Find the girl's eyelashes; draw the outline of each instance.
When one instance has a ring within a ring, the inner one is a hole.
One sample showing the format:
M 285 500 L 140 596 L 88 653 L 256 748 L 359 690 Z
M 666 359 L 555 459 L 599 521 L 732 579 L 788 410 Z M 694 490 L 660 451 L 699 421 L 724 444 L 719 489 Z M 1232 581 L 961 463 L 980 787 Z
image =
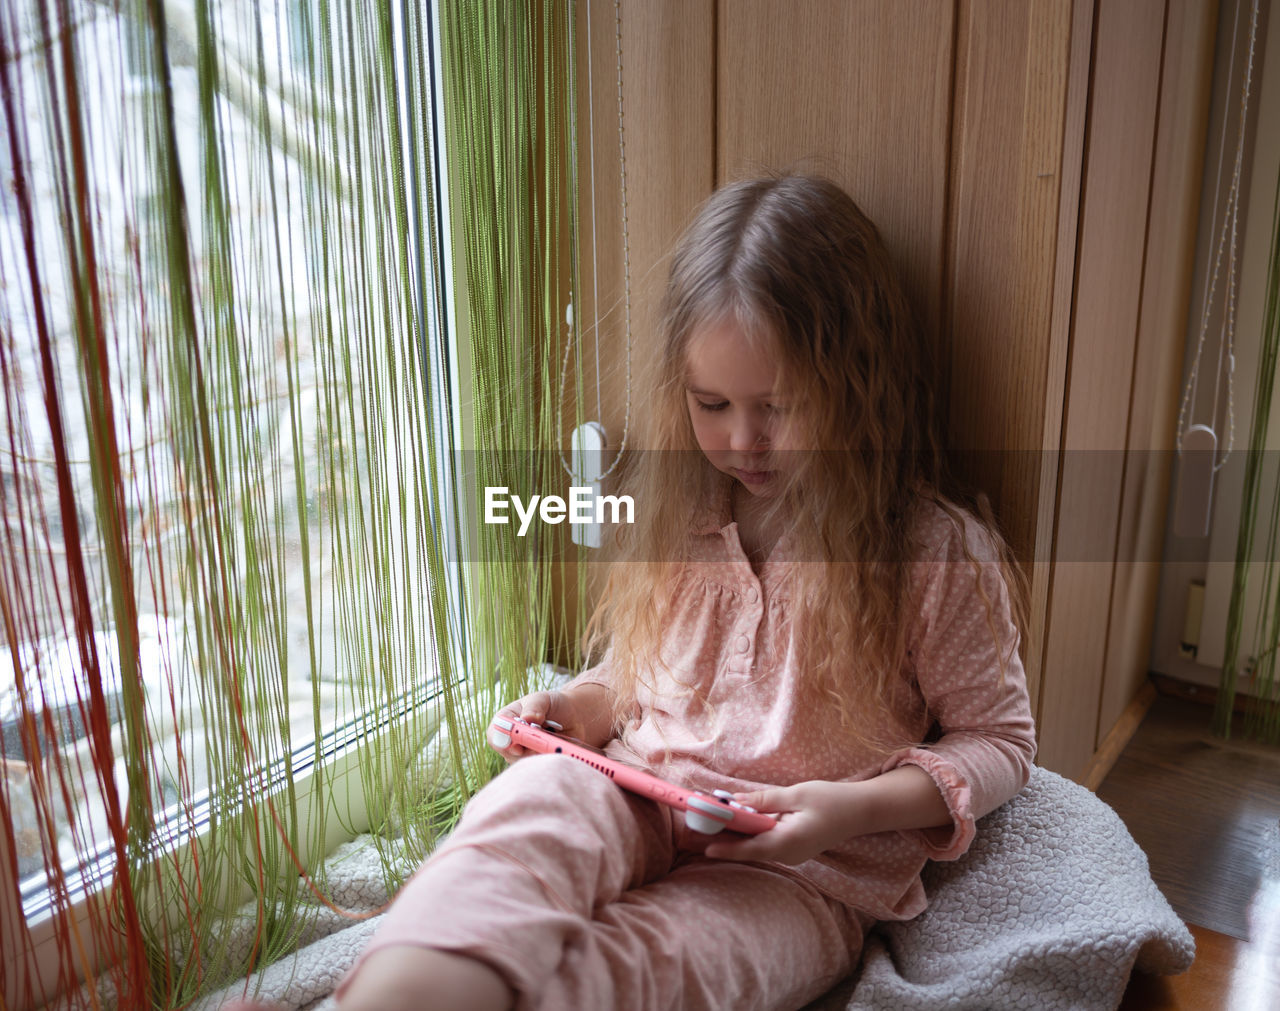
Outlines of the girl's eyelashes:
M 701 410 L 713 412 L 725 410 L 729 405 L 729 401 L 725 400 L 709 401 L 704 400 L 694 395 L 693 400 Z M 762 405 L 763 409 L 771 414 L 785 414 L 789 410 L 786 405 L 772 402 L 768 402 Z
M 717 412 L 724 411 L 729 405 L 727 401 L 723 401 L 710 403 L 699 400 L 695 398 L 695 402 L 700 410 L 710 412 Z M 789 409 L 784 405 L 772 404 L 763 405 L 765 411 L 772 415 L 783 415 L 787 413 Z

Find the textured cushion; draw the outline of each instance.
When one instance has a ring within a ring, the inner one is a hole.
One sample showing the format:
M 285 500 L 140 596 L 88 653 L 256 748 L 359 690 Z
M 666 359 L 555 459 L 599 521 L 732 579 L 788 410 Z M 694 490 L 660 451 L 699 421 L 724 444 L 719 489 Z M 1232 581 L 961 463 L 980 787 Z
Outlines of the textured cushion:
M 1186 971 L 1194 956 L 1194 940 L 1152 880 L 1146 858 L 1114 811 L 1087 789 L 1039 767 L 1022 793 L 980 821 L 977 836 L 965 856 L 953 862 L 929 864 L 923 878 L 931 905 L 913 921 L 879 924 L 868 936 L 861 973 L 810 1006 L 814 1009 L 994 1009 L 1113 1008 L 1118 1006 L 1133 968 L 1167 975 Z

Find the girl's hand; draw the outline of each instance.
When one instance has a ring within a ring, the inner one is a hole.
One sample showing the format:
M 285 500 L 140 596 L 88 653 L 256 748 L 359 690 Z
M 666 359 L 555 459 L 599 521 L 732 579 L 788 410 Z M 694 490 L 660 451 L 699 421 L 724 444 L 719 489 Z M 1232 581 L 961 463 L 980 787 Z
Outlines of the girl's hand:
M 537 691 L 510 703 L 498 712 L 495 718 L 512 719 L 518 718 L 528 722 L 543 725 L 554 722 L 556 732 L 585 741 L 588 730 L 572 697 L 565 691 Z M 506 735 L 494 736 L 498 732 L 491 728 L 488 735 L 489 744 L 509 763 L 532 753 L 527 749 L 508 741 L 504 746 L 502 738 Z
M 714 839 L 704 851 L 708 857 L 747 861 L 772 861 L 790 865 L 800 864 L 866 830 L 860 828 L 859 783 L 808 781 L 788 787 L 771 788 L 754 792 L 735 794 L 733 799 L 764 813 L 780 813 L 775 828 L 753 836 L 733 835 Z
M 773 861 L 794 865 L 806 861 L 854 836 L 882 832 L 951 826 L 952 818 L 948 805 L 928 772 L 916 765 L 905 764 L 873 778 L 857 781 L 810 781 L 790 786 L 737 794 L 732 798 L 763 813 L 781 813 L 776 827 L 755 836 L 712 841 L 704 851 L 709 856 L 723 859 Z
M 494 717 L 510 720 L 519 719 L 544 726 L 548 722 L 555 724 L 558 731 L 575 737 L 573 729 L 576 723 L 573 703 L 560 692 L 537 691 L 512 702 L 502 708 Z M 489 744 L 509 763 L 531 753 L 529 750 L 511 742 L 508 738 L 491 727 L 488 734 Z

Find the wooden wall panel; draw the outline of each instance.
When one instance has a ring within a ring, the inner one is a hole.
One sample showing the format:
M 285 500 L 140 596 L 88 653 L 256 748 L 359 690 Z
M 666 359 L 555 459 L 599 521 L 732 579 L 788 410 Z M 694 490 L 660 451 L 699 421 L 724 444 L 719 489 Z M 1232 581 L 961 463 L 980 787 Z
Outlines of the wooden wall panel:
M 1071 36 L 1070 0 L 1034 5 L 1011 1 L 961 3 L 958 28 L 944 313 L 948 338 L 950 440 L 962 478 L 987 492 L 1016 553 L 1029 564 L 1034 555 L 1039 502 L 1053 501 L 1057 470 L 1042 470 L 1042 441 L 1049 402 L 1053 297 L 1063 179 L 1077 180 L 1084 125 L 1080 124 L 1069 155 L 1064 131 Z M 1042 590 L 1033 597 L 1033 620 L 1023 651 L 1034 705 L 1039 690 L 1039 627 L 1034 604 L 1047 596 Z M 1030 567 L 1034 591 L 1048 576 L 1047 567 Z M 1073 215 L 1079 185 L 1066 192 L 1068 215 Z M 1061 393 L 1060 376 L 1053 385 Z
M 722 0 L 718 19 L 717 182 L 798 166 L 825 173 L 840 181 L 881 230 L 930 333 L 939 333 L 952 65 L 954 4 L 948 0 L 920 0 L 907 6 L 870 0 Z
M 1057 521 L 1060 449 L 1067 392 L 1067 376 L 1072 330 L 1082 185 L 1087 141 L 1095 13 L 1093 2 L 1074 2 L 1070 14 L 1069 41 L 1057 234 L 1054 259 L 1049 330 L 1046 348 L 1044 408 L 1041 439 L 1039 496 L 1034 521 L 1031 598 L 1028 633 L 1030 641 L 1023 650 L 1029 670 L 1037 674 L 1034 708 L 1041 729 L 1053 714 L 1046 713 L 1040 697 L 1047 672 L 1045 649 L 1052 581 L 1054 541 Z
M 632 371 L 646 367 L 656 331 L 657 307 L 665 282 L 667 255 L 692 212 L 714 187 L 715 0 L 649 0 L 621 4 L 621 54 L 613 2 L 588 0 L 579 7 L 579 199 L 584 271 L 579 307 L 584 327 L 584 352 L 594 370 L 595 322 L 598 318 L 603 375 L 603 420 L 614 448 L 622 437 L 626 410 L 626 289 L 624 269 L 629 267 Z M 627 243 L 622 245 L 623 194 L 620 167 L 621 145 L 625 144 Z M 618 65 L 622 76 L 622 137 L 619 141 Z
M 1190 300 L 1214 58 L 1214 42 L 1218 3 L 1214 0 L 1171 0 L 1168 9 L 1147 244 L 1127 445 L 1130 453 L 1125 473 L 1110 624 L 1098 726 L 1099 741 L 1109 731 L 1147 680 L 1151 639 L 1154 627 L 1183 360 L 1183 342 Z
M 1083 775 L 1098 744 L 1098 725 L 1126 447 L 1159 90 L 1165 6 L 1163 0 L 1102 0 L 1097 9 L 1087 156 L 1080 227 L 1072 342 L 1062 442 L 1058 513 L 1040 709 L 1040 761 L 1049 768 L 1074 778 Z
M 962 4 L 954 153 L 951 169 L 951 261 L 948 296 L 954 364 L 951 407 L 952 445 L 961 449 L 1034 452 L 1040 450 L 1046 383 L 1045 366 L 1052 298 L 1068 72 L 1071 6 L 1069 0 L 1035 6 L 1019 2 L 979 2 Z M 1005 393 L 996 404 L 975 393 L 995 383 Z

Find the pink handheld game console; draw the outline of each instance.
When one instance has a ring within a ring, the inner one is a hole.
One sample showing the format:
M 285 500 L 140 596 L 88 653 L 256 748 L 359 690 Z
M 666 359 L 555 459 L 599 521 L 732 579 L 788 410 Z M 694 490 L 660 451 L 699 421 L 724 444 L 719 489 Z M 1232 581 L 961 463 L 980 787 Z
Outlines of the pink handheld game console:
M 720 791 L 708 794 L 675 785 L 650 774 L 611 759 L 602 752 L 575 739 L 554 732 L 541 726 L 518 719 L 495 718 L 490 727 L 491 744 L 501 749 L 510 746 L 502 738 L 537 753 L 561 753 L 585 763 L 629 791 L 665 804 L 683 812 L 689 829 L 706 834 L 715 834 L 725 829 L 746 834 L 758 834 L 773 828 L 776 819 L 733 801 L 731 795 Z

